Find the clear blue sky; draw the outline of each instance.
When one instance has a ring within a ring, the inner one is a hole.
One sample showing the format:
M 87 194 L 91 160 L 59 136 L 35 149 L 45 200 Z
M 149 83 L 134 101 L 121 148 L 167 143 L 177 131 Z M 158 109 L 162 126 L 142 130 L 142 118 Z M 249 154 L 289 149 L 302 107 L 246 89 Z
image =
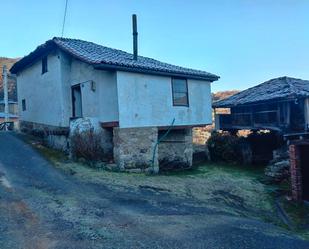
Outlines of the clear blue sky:
M 208 71 L 220 75 L 221 79 L 213 84 L 213 91 L 233 89 L 244 89 L 272 78 L 285 75 L 309 79 L 309 0 L 218 0 L 213 1 L 201 0 L 112 0 L 69 0 L 66 25 L 64 37 L 83 39 L 131 52 L 132 46 L 131 13 L 138 14 L 139 50 L 140 55 L 152 57 L 166 62 Z M 1 22 L 0 56 L 13 57 L 20 57 L 26 55 L 39 45 L 54 36 L 61 36 L 61 31 L 65 0 L 11 0 L 1 2 L 0 24 Z

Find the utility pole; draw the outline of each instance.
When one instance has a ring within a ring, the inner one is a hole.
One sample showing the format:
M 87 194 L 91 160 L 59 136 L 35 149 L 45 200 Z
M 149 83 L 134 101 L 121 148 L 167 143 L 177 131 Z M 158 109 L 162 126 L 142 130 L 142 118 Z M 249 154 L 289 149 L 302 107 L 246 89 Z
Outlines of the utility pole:
M 4 98 L 4 106 L 5 118 L 5 122 L 8 122 L 9 120 L 8 114 L 9 114 L 8 97 L 8 84 L 7 79 L 8 81 L 7 72 L 7 68 L 5 64 L 3 67 L 3 82 Z

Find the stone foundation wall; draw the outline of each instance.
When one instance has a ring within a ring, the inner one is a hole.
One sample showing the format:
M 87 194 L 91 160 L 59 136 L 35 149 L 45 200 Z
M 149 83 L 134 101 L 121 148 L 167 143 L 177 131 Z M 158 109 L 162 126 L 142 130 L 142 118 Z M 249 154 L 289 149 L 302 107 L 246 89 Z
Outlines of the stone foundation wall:
M 301 201 L 302 199 L 302 182 L 301 169 L 300 156 L 299 149 L 297 145 L 291 145 L 289 146 L 290 166 L 291 178 L 292 198 L 296 201 Z
M 158 158 L 161 171 L 162 170 L 188 168 L 192 166 L 193 149 L 192 138 L 192 129 L 184 129 L 180 130 L 172 130 L 160 143 L 158 147 Z M 159 136 L 163 136 L 166 131 L 160 131 Z
M 67 127 L 59 127 L 48 125 L 31 122 L 25 121 L 20 121 L 19 124 L 19 128 L 21 132 L 39 137 L 46 143 L 49 147 L 67 152 L 69 148 L 69 138 L 68 140 L 69 132 L 69 128 Z
M 105 155 L 109 158 L 113 158 L 113 147 L 114 149 L 113 142 L 113 129 L 111 128 L 101 128 L 101 145 L 104 151 Z
M 46 145 L 52 148 L 64 151 L 70 153 L 70 137 L 76 132 L 80 133 L 92 130 L 100 137 L 100 144 L 104 152 L 104 156 L 108 159 L 113 159 L 113 130 L 106 128 L 101 128 L 99 123 L 96 119 L 88 118 L 81 118 L 70 121 L 70 127 L 59 127 L 36 123 L 24 121 L 20 121 L 20 130 L 21 132 L 39 137 L 46 143 Z
M 158 133 L 158 129 L 153 127 L 148 128 L 114 128 L 114 159 L 120 170 L 132 172 L 153 171 L 151 172 L 158 173 L 158 150 L 156 150 L 154 164 L 152 167 L 152 161 L 154 148 L 157 141 Z
M 61 135 L 68 136 L 69 134 L 69 127 L 62 127 L 54 126 L 43 124 L 26 121 L 20 121 L 19 124 L 20 131 L 24 133 L 41 136 L 46 136 L 47 134 L 56 135 Z
M 203 127 L 195 127 L 192 129 L 193 143 L 193 144 L 200 145 L 205 145 L 206 141 L 208 140 L 211 135 L 211 128 L 210 126 L 207 126 Z
M 45 138 L 45 140 L 48 146 L 57 150 L 60 150 L 65 152 L 69 152 L 69 140 L 67 136 L 61 135 L 47 135 Z

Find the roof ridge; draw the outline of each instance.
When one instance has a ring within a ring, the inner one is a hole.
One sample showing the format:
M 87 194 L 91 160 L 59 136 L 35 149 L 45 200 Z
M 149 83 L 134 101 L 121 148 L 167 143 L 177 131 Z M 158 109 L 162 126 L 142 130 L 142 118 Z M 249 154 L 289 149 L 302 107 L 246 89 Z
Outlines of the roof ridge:
M 132 61 L 133 59 L 133 53 L 128 52 L 123 50 L 110 47 L 106 46 L 93 42 L 75 38 L 59 37 L 53 37 L 52 41 L 59 40 L 67 40 L 83 42 L 88 43 L 94 44 L 94 45 L 102 47 L 115 51 L 123 53 L 125 53 L 128 55 L 132 56 Z M 138 58 L 143 59 L 151 60 L 155 62 L 161 63 L 167 65 L 177 67 L 181 69 L 188 69 L 205 73 L 205 71 L 201 69 L 194 69 L 190 67 L 182 66 L 178 65 L 174 65 L 170 63 L 164 62 L 156 59 L 141 55 L 138 55 Z M 211 74 L 210 72 L 209 74 Z
M 37 47 L 38 48 L 22 59 L 12 67 L 11 72 L 17 73 L 30 65 L 33 61 L 38 59 L 45 53 L 58 47 L 60 49 L 69 54 L 77 59 L 101 69 L 113 69 L 143 73 L 183 77 L 194 79 L 206 80 L 212 82 L 219 79 L 221 77 L 203 70 L 190 68 L 171 64 L 147 57 L 139 55 L 137 60 L 133 60 L 133 54 L 122 50 L 108 47 L 96 43 L 74 38 L 53 37 L 52 39 Z
M 288 98 L 300 96 L 309 96 L 309 81 L 285 76 L 269 80 L 257 85 L 247 89 L 229 97 L 213 103 L 213 107 L 218 108 L 231 107 L 235 105 L 241 105 L 248 104 L 256 102 L 279 99 L 280 98 Z
M 291 82 L 290 81 L 288 77 L 286 76 L 284 77 L 283 77 L 285 81 L 286 82 L 293 93 L 297 94 L 298 90 L 296 86 L 295 88 L 295 85 Z

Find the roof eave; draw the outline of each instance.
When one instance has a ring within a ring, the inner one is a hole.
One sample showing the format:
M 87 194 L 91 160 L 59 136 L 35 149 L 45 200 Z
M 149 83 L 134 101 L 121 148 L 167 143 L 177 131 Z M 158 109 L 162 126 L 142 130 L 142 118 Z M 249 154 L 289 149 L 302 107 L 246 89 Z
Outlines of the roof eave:
M 32 52 L 24 57 L 13 65 L 10 71 L 12 74 L 16 74 L 21 71 L 33 64 L 36 61 L 40 58 L 48 54 L 48 53 L 56 48 L 56 44 L 52 41 L 54 40 L 50 40 L 38 47 Z
M 94 68 L 100 70 L 111 70 L 129 72 L 141 73 L 145 74 L 156 75 L 164 76 L 177 77 L 182 77 L 190 79 L 204 80 L 212 82 L 217 81 L 220 77 L 216 75 L 211 76 L 197 75 L 181 73 L 170 72 L 166 71 L 160 71 L 148 69 L 134 67 L 130 67 L 118 65 L 110 64 L 93 64 Z
M 287 102 L 292 101 L 299 98 L 305 98 L 308 96 L 297 95 L 295 96 L 291 95 L 291 96 L 279 98 L 277 98 L 266 100 L 261 101 L 247 102 L 239 104 L 223 104 L 217 103 L 212 104 L 212 108 L 229 108 L 243 106 L 247 106 L 258 105 L 267 103 L 280 102 Z

